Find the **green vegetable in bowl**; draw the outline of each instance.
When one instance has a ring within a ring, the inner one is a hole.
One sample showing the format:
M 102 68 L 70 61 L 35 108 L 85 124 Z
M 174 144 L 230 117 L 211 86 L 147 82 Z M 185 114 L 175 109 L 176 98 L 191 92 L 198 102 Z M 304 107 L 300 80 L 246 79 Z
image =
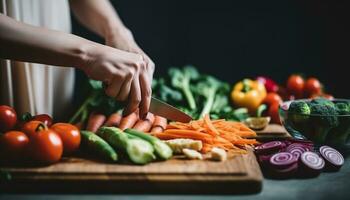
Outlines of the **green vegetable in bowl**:
M 329 104 L 314 104 L 312 105 L 311 106 L 311 115 L 310 119 L 313 124 L 314 128 L 313 135 L 312 134 L 313 140 L 317 143 L 321 144 L 325 143 L 326 139 L 327 136 L 331 129 L 336 127 L 339 125 L 339 121 L 337 115 L 338 114 L 335 108 L 336 107 Z
M 346 103 L 340 102 L 335 104 L 336 110 L 339 115 L 338 117 L 339 125 L 331 130 L 328 137 L 329 143 L 337 146 L 341 146 L 345 144 L 346 144 L 350 134 L 350 106 Z
M 349 115 L 350 111 L 350 105 L 346 103 L 342 102 L 339 102 L 335 104 L 336 110 L 339 115 Z
M 306 102 L 304 101 L 293 101 L 290 105 L 288 111 L 289 116 L 293 122 L 294 123 L 299 123 L 304 122 L 308 119 L 311 112 L 310 108 Z
M 325 98 L 316 98 L 312 100 L 311 99 L 310 105 L 316 105 L 314 104 L 324 105 L 328 105 L 333 107 L 335 106 L 333 102 L 332 101 Z

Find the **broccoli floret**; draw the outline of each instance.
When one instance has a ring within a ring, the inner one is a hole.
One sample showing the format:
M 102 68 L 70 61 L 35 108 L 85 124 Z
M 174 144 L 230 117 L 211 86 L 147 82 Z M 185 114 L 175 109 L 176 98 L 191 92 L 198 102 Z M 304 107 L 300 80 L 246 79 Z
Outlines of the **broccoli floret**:
M 288 111 L 292 113 L 305 115 L 309 115 L 311 112 L 310 108 L 306 102 L 304 101 L 293 101 L 290 105 Z
M 293 121 L 294 123 L 298 123 L 306 121 L 308 119 L 311 112 L 310 108 L 306 102 L 304 101 L 293 101 L 290 105 L 288 110 L 289 116 Z
M 335 106 L 333 102 L 332 101 L 325 98 L 316 98 L 314 99 L 310 102 L 312 106 L 313 105 L 318 104 L 323 105 L 327 105 L 335 107 L 333 106 Z
M 197 92 L 196 93 L 204 97 L 205 98 L 204 102 L 205 102 L 202 110 L 200 114 L 200 117 L 204 117 L 204 115 L 209 114 L 215 102 L 215 98 L 217 94 L 217 93 L 221 87 L 225 87 L 225 84 L 215 78 L 211 76 L 202 76 L 203 80 L 197 84 L 195 88 L 193 89 Z M 227 101 L 226 104 L 227 106 Z
M 339 115 L 346 115 L 350 113 L 350 106 L 346 103 L 340 102 L 335 104 L 336 110 Z
M 311 109 L 311 119 L 313 123 L 314 131 L 312 136 L 315 142 L 320 144 L 325 143 L 326 138 L 331 129 L 338 126 L 339 122 L 337 115 L 337 112 L 334 106 L 327 104 L 313 104 L 310 109 Z
M 350 116 L 346 116 L 346 115 L 350 115 L 350 106 L 346 103 L 340 102 L 342 103 L 337 103 L 335 104 L 337 113 L 341 116 L 338 116 L 339 126 L 338 126 L 331 130 L 331 132 L 329 134 L 329 143 L 333 144 L 334 145 L 341 146 L 345 144 L 346 144 L 350 134 Z
M 173 87 L 181 90 L 184 94 L 188 103 L 190 108 L 193 110 L 195 110 L 197 106 L 194 98 L 190 88 L 190 84 L 191 80 L 195 80 L 199 78 L 199 74 L 197 70 L 193 67 L 191 66 L 187 66 L 182 69 L 182 70 L 178 68 L 173 68 L 169 69 L 169 75 L 171 78 L 171 83 Z

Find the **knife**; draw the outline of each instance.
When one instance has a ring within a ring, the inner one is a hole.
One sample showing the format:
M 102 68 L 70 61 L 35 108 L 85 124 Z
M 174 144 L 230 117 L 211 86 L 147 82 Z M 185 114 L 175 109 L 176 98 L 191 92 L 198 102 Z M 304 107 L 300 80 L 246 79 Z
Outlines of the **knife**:
M 186 123 L 192 120 L 192 117 L 176 108 L 154 97 L 151 97 L 151 100 L 149 112 L 154 113 L 152 114 L 158 115 L 162 117 L 166 118 L 170 120 Z
M 149 111 L 150 112 L 154 114 L 165 118 L 171 120 L 186 123 L 192 120 L 192 117 L 183 112 L 176 108 L 154 97 L 151 97 L 151 101 Z M 108 84 L 106 82 L 102 82 L 102 85 L 103 89 L 107 88 Z

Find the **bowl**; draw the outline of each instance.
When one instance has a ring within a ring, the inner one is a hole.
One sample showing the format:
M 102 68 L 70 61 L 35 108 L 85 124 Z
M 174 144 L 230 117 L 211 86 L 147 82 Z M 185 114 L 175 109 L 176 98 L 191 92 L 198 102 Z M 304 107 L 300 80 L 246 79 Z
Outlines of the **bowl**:
M 299 114 L 288 111 L 289 107 L 292 102 L 299 101 L 305 101 L 309 106 L 312 104 L 310 99 L 299 99 L 297 100 L 287 101 L 282 103 L 279 108 L 279 114 L 281 122 L 285 128 L 294 138 L 301 139 L 305 139 L 310 140 L 314 142 L 316 146 L 327 144 L 340 150 L 350 150 L 350 115 L 332 114 L 334 115 L 306 114 Z M 350 100 L 346 99 L 335 99 L 331 100 L 334 104 L 342 102 L 343 103 L 347 103 L 350 107 Z M 328 123 L 328 120 L 332 120 L 332 123 Z

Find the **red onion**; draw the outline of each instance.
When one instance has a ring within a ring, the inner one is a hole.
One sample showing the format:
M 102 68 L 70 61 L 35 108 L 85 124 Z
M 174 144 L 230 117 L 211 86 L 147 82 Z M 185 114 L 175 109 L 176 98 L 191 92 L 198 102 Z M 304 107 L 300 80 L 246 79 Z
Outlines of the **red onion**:
M 324 160 L 317 154 L 313 152 L 309 151 L 303 152 L 300 158 L 301 162 L 308 168 L 306 169 L 311 169 L 311 170 L 320 172 L 323 168 L 324 168 L 325 164 Z
M 275 154 L 270 158 L 270 162 L 271 166 L 281 169 L 282 168 L 286 168 L 293 164 L 297 163 L 297 158 L 292 154 L 288 152 L 281 152 L 276 154 Z
M 270 141 L 272 142 L 268 142 L 255 147 L 255 150 L 258 154 L 271 153 L 275 152 L 284 148 L 285 146 L 285 144 L 283 142 L 279 141 Z
M 328 146 L 321 146 L 319 150 L 321 155 L 325 159 L 327 163 L 327 167 L 334 169 L 340 169 L 341 167 L 344 163 L 344 157 L 336 150 L 335 149 Z
M 291 153 L 298 159 L 300 158 L 301 154 L 307 151 L 311 151 L 312 148 L 310 146 L 298 143 L 294 143 L 290 145 L 286 148 L 286 151 Z

